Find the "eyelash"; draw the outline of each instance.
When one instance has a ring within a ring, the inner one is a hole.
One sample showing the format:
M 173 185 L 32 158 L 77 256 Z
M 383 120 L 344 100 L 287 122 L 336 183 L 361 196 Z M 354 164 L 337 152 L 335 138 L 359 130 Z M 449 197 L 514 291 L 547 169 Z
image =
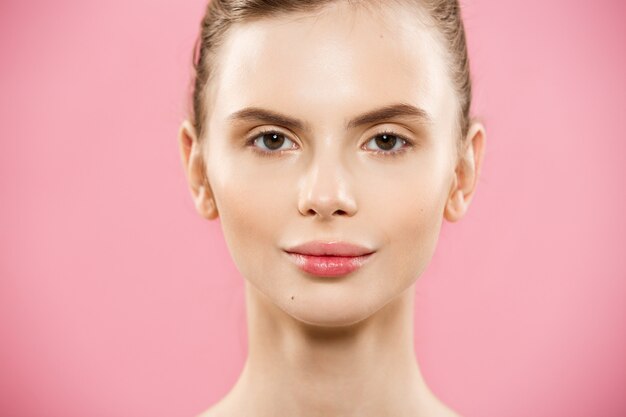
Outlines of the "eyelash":
M 376 133 L 373 137 L 372 135 L 366 143 L 368 143 L 377 136 L 386 135 L 392 135 L 398 138 L 405 145 L 398 150 L 392 151 L 371 151 L 377 155 L 382 154 L 386 157 L 397 157 L 406 152 L 409 148 L 414 146 L 413 142 L 404 136 L 389 130 L 384 130 Z M 273 133 L 285 136 L 288 140 L 288 136 L 279 131 L 272 129 L 263 130 L 257 133 L 246 141 L 246 145 L 252 146 L 257 154 L 264 157 L 274 157 L 286 151 L 264 151 L 254 146 L 254 142 L 259 138 L 266 134 L 270 134 Z

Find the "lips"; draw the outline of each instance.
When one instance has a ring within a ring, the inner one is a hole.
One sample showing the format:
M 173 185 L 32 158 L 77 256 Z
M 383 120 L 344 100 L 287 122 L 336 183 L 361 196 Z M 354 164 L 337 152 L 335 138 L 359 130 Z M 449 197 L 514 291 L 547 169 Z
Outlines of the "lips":
M 295 246 L 285 250 L 291 260 L 303 271 L 318 276 L 340 276 L 348 274 L 362 267 L 376 251 L 360 245 L 347 242 L 330 242 L 314 241 Z

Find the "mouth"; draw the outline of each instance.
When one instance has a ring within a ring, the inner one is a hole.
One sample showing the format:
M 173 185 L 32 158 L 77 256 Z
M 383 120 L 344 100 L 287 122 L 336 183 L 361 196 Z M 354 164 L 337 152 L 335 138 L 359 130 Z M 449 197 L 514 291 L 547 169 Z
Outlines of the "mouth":
M 346 275 L 359 269 L 371 258 L 375 251 L 363 246 L 346 242 L 331 242 L 313 241 L 287 249 L 285 252 L 291 261 L 303 271 L 313 275 L 326 277 L 341 276 Z
M 359 256 L 330 256 L 310 255 L 286 252 L 291 260 L 303 271 L 313 275 L 329 277 L 346 275 L 359 269 L 372 257 L 373 253 Z

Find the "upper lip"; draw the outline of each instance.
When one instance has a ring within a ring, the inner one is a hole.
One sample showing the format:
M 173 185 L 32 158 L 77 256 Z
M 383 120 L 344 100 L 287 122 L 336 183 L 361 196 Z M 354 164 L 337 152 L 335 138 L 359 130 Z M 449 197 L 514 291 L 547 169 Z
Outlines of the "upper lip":
M 357 244 L 341 241 L 311 241 L 286 249 L 286 252 L 303 254 L 307 255 L 328 256 L 360 256 L 372 253 L 375 251 L 368 248 Z

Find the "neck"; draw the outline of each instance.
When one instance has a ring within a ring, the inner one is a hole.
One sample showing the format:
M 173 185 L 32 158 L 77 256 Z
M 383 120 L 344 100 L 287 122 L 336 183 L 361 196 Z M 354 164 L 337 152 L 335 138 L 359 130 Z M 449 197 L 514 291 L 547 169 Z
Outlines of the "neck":
M 346 416 L 417 415 L 418 406 L 430 393 L 424 383 L 415 357 L 413 337 L 414 285 L 371 316 L 349 327 L 323 328 L 300 322 L 279 309 L 246 281 L 247 314 L 249 351 L 244 369 L 237 383 L 226 398 L 244 415 L 265 416 Z

